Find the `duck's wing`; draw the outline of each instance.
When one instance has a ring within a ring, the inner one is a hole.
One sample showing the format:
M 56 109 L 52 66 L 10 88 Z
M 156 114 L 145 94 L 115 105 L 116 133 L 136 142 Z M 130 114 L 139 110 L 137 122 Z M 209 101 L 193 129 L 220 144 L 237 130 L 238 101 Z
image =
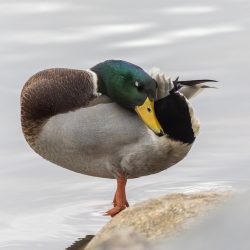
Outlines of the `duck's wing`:
M 50 117 L 88 106 L 90 102 L 97 98 L 99 95 L 97 91 L 98 87 L 97 82 L 97 77 L 95 73 L 89 70 L 80 70 L 60 68 L 56 68 L 52 69 L 48 69 L 37 73 L 26 82 L 21 93 L 21 120 L 22 126 L 26 139 L 34 136 L 39 133 L 41 127 Z
M 161 99 L 168 95 L 169 95 L 169 93 L 174 86 L 172 82 L 171 77 L 167 76 L 165 73 L 161 72 L 159 68 L 153 67 L 154 68 L 150 69 L 149 74 L 157 83 L 158 87 L 157 88 L 157 100 Z

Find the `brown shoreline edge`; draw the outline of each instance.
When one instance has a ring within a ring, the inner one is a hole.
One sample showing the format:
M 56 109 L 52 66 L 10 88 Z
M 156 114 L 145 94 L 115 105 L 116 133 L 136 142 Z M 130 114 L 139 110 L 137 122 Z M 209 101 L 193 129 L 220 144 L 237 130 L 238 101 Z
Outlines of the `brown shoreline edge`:
M 163 239 L 187 229 L 191 227 L 193 223 L 207 214 L 228 198 L 231 196 L 231 192 L 211 192 L 202 192 L 189 194 L 175 193 L 152 199 L 136 204 L 124 210 L 108 222 L 96 235 L 89 243 L 86 247 L 79 248 L 79 250 L 89 250 L 124 249 L 147 249 L 148 243 L 157 240 Z

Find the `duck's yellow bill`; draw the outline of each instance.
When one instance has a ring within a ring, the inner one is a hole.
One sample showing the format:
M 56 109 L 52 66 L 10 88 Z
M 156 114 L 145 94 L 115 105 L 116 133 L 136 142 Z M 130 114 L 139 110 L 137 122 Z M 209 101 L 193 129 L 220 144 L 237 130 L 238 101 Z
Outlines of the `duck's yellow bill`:
M 154 109 L 154 101 L 150 101 L 150 100 L 147 96 L 147 98 L 144 103 L 140 106 L 136 106 L 135 109 L 135 110 L 140 117 L 147 126 L 153 131 L 157 134 L 163 134 L 163 130 L 156 117 Z

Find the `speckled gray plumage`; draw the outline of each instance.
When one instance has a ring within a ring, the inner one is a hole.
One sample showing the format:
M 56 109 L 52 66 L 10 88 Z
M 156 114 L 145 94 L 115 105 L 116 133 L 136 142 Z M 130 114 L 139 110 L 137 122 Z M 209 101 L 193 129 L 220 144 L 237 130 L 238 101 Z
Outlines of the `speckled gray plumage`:
M 36 152 L 48 160 L 68 169 L 81 173 L 93 176 L 108 178 L 114 178 L 121 173 L 125 173 L 129 179 L 159 172 L 173 165 L 185 157 L 192 145 L 174 141 L 165 136 L 159 137 L 146 127 L 146 126 L 135 113 L 127 110 L 114 103 L 106 103 L 86 108 L 82 108 L 75 111 L 64 114 L 60 114 L 51 118 L 44 126 L 37 140 L 34 148 Z

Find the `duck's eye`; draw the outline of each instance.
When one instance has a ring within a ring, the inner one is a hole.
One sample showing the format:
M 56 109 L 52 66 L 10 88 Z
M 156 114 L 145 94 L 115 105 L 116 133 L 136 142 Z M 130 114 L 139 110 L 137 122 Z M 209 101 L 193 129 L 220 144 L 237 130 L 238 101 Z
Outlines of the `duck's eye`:
M 143 90 L 143 86 L 139 84 L 140 83 L 136 81 L 135 84 L 135 85 L 139 91 L 142 91 Z
M 150 107 L 147 107 L 147 111 L 150 113 L 152 110 Z
M 137 81 L 135 81 L 135 86 L 138 87 L 139 87 L 139 82 Z

